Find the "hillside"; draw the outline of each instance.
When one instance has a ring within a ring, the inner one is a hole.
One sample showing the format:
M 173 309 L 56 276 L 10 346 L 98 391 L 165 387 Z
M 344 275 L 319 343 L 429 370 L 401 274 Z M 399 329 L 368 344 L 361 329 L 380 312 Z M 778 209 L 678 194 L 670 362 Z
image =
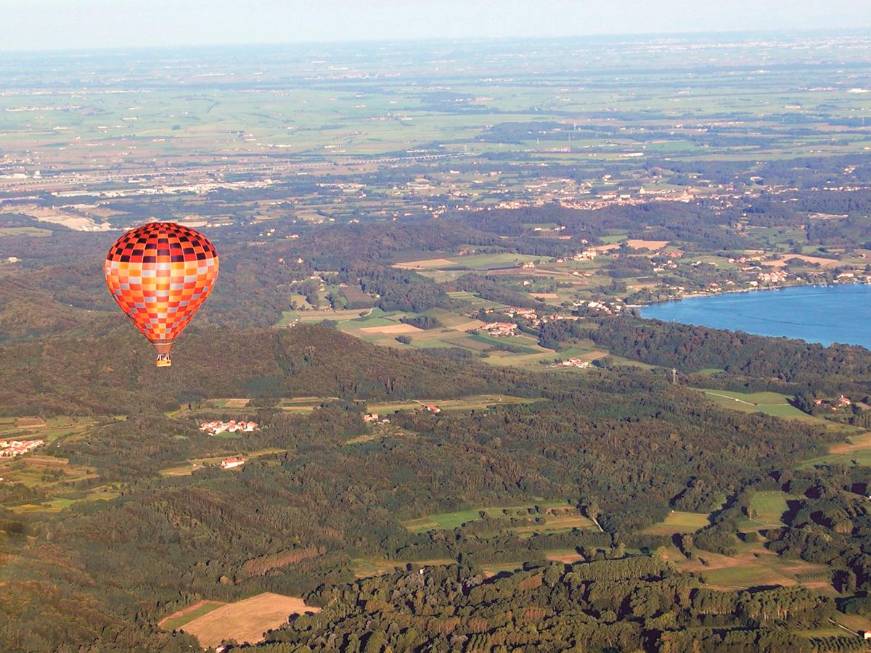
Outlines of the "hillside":
M 204 398 L 241 396 L 272 397 L 315 396 L 383 399 L 438 398 L 501 391 L 517 386 L 523 378 L 515 372 L 490 369 L 479 364 L 455 361 L 417 351 L 403 352 L 377 347 L 327 327 L 300 325 L 285 330 L 262 329 L 240 330 L 191 327 L 177 343 L 173 353 L 175 364 L 169 369 L 156 369 L 153 363 L 153 348 L 126 323 L 101 337 L 57 337 L 0 346 L 0 410 L 10 414 L 123 414 L 140 411 L 160 411 L 174 409 L 178 404 Z

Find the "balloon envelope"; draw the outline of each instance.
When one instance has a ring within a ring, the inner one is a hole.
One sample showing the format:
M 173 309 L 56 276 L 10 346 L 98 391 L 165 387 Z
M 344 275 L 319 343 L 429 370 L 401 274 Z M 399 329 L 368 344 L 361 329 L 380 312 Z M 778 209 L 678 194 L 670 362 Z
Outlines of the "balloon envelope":
M 109 290 L 116 302 L 148 340 L 154 344 L 158 352 L 157 366 L 169 366 L 169 355 L 173 340 L 181 333 L 209 295 L 218 275 L 218 257 L 215 248 L 205 236 L 193 229 L 170 222 L 152 222 L 127 232 L 112 245 L 104 263 L 104 273 Z

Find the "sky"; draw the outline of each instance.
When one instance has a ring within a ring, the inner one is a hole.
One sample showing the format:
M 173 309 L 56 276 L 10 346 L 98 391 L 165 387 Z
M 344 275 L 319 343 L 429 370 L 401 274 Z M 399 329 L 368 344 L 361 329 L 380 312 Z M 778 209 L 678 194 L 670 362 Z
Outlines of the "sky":
M 618 34 L 738 31 L 785 31 L 850 28 L 871 28 L 871 0 L 0 0 L 1 33 L 0 50 L 29 50 L 342 41 L 461 38 L 548 37 Z

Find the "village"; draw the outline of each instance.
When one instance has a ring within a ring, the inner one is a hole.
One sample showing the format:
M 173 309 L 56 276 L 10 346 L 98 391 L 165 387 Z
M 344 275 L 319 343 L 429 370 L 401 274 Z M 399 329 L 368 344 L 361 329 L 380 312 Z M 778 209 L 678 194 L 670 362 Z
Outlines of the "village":
M 23 455 L 45 445 L 45 441 L 41 439 L 25 440 L 4 439 L 0 441 L 0 458 L 11 458 Z
M 232 419 L 228 421 L 215 420 L 201 423 L 198 429 L 212 436 L 215 436 L 225 432 L 230 433 L 250 433 L 259 430 L 258 422 Z

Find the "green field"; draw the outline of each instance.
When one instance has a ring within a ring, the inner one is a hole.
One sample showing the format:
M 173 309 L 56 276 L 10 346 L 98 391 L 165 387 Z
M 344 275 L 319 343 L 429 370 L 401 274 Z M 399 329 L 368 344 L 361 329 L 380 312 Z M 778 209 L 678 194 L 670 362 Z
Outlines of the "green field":
M 697 388 L 716 404 L 723 407 L 748 413 L 753 413 L 757 412 L 777 417 L 799 419 L 820 423 L 818 419 L 807 414 L 789 404 L 789 396 L 773 392 L 746 393 L 714 389 Z
M 780 585 L 784 586 L 805 585 L 819 591 L 831 591 L 831 577 L 829 568 L 821 564 L 814 564 L 798 559 L 784 558 L 766 549 L 758 542 L 753 543 L 739 543 L 735 555 L 724 555 L 702 550 L 695 550 L 692 559 L 686 558 L 672 546 L 660 548 L 658 554 L 673 562 L 681 572 L 698 574 L 705 584 L 720 590 L 734 590 L 767 585 Z
M 471 410 L 488 408 L 503 405 L 516 405 L 533 403 L 541 399 L 528 398 L 505 395 L 484 394 L 454 399 L 426 400 L 427 399 L 389 402 L 371 402 L 366 405 L 370 413 L 387 414 L 403 410 L 419 410 L 428 405 L 434 405 L 443 411 Z
M 752 518 L 742 520 L 739 524 L 739 529 L 744 532 L 780 527 L 784 525 L 781 518 L 784 513 L 788 511 L 788 500 L 798 498 L 781 491 L 757 491 L 751 496 L 750 507 L 753 514 Z
M 449 530 L 454 529 L 468 522 L 482 520 L 482 513 L 491 519 L 531 519 L 537 516 L 544 518 L 547 509 L 558 508 L 569 508 L 570 504 L 561 500 L 543 500 L 538 502 L 518 505 L 479 507 L 457 511 L 431 514 L 424 517 L 404 521 L 402 525 L 411 532 L 423 532 L 431 530 Z M 541 509 L 542 513 L 537 513 L 534 509 L 536 506 Z M 592 522 L 588 522 L 591 527 Z
M 180 629 L 185 625 L 193 620 L 211 612 L 226 604 L 216 601 L 203 601 L 200 605 L 189 611 L 182 611 L 176 616 L 171 616 L 161 621 L 159 625 L 165 630 L 171 631 Z
M 803 462 L 799 467 L 806 468 L 821 464 L 829 464 L 851 466 L 871 467 L 871 431 L 849 436 L 846 443 L 837 443 L 831 446 L 828 454 L 810 459 Z
M 37 512 L 55 513 L 60 512 L 78 503 L 94 501 L 109 501 L 121 495 L 116 487 L 109 485 L 96 487 L 86 492 L 78 492 L 37 503 L 28 503 L 8 507 L 10 511 L 17 514 Z
M 689 533 L 694 532 L 706 526 L 710 523 L 709 516 L 704 513 L 699 513 L 676 511 L 671 511 L 663 521 L 648 527 L 643 532 L 648 534 L 659 535 L 669 535 L 677 533 Z
M 456 560 L 448 558 L 421 560 L 391 560 L 376 558 L 355 558 L 351 560 L 351 567 L 356 578 L 366 578 L 391 573 L 399 569 L 403 569 L 410 564 L 421 567 L 434 566 L 441 566 L 455 564 Z

